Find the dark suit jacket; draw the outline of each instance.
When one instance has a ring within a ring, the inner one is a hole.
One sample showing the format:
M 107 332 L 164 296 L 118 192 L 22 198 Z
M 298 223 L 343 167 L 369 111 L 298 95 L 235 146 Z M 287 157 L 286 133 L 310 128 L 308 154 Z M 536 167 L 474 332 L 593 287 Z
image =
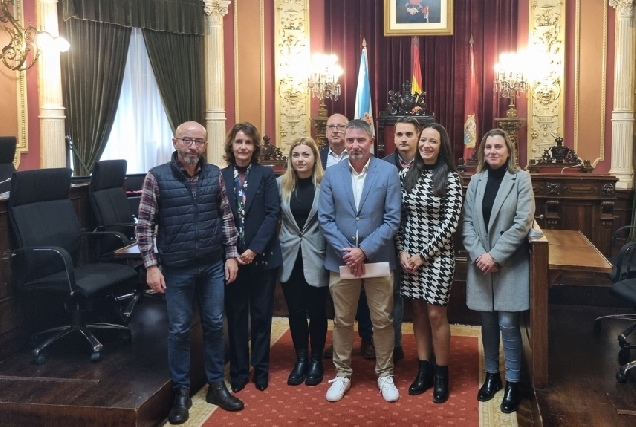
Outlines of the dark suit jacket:
M 282 266 L 282 255 L 277 230 L 280 213 L 280 203 L 275 174 L 272 168 L 253 163 L 248 178 L 245 212 L 245 241 L 247 248 L 252 250 L 258 254 L 249 267 L 254 269 L 265 270 Z M 238 225 L 238 220 L 236 194 L 234 186 L 234 164 L 222 169 L 227 196 L 234 216 L 234 220 Z
M 329 147 L 320 150 L 320 157 L 323 168 L 323 170 L 326 170 L 327 164 L 327 160 L 329 151 Z

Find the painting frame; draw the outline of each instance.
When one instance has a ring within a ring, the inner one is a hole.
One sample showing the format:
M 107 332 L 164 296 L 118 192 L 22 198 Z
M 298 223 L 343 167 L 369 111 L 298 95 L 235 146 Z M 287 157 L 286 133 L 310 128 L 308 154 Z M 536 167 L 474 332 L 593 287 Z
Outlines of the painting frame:
M 384 36 L 444 36 L 453 34 L 453 0 L 384 0 Z

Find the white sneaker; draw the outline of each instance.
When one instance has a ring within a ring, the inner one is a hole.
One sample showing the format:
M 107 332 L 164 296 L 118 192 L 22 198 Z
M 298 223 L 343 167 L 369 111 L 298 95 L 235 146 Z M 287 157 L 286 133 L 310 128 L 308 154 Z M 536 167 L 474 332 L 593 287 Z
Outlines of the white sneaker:
M 397 401 L 399 397 L 399 393 L 393 381 L 393 376 L 383 376 L 378 378 L 378 386 L 381 393 L 386 402 L 393 402 Z
M 344 395 L 351 385 L 351 382 L 349 378 L 340 376 L 338 376 L 328 382 L 332 384 L 326 394 L 326 400 L 330 402 L 336 402 L 342 399 Z

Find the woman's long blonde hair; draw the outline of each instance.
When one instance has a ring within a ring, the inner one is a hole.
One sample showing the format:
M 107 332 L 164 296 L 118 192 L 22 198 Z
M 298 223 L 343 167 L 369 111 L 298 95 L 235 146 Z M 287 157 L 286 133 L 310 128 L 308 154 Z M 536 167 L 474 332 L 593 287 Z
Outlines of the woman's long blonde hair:
M 304 137 L 302 138 L 298 138 L 290 145 L 287 157 L 287 168 L 282 178 L 282 197 L 287 200 L 291 197 L 291 193 L 297 188 L 298 177 L 293 167 L 292 162 L 292 153 L 295 148 L 300 145 L 305 145 L 311 149 L 315 159 L 312 176 L 314 186 L 317 187 L 321 181 L 324 173 L 317 145 L 313 139 Z

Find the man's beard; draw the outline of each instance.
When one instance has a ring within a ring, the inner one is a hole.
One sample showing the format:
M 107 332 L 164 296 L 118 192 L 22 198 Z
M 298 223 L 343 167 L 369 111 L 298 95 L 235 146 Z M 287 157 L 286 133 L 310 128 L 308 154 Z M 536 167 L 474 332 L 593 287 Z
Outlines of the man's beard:
M 194 157 L 189 156 L 190 153 L 186 151 L 187 152 L 180 152 L 182 158 L 184 163 L 191 165 L 195 165 L 199 162 L 200 156 Z

